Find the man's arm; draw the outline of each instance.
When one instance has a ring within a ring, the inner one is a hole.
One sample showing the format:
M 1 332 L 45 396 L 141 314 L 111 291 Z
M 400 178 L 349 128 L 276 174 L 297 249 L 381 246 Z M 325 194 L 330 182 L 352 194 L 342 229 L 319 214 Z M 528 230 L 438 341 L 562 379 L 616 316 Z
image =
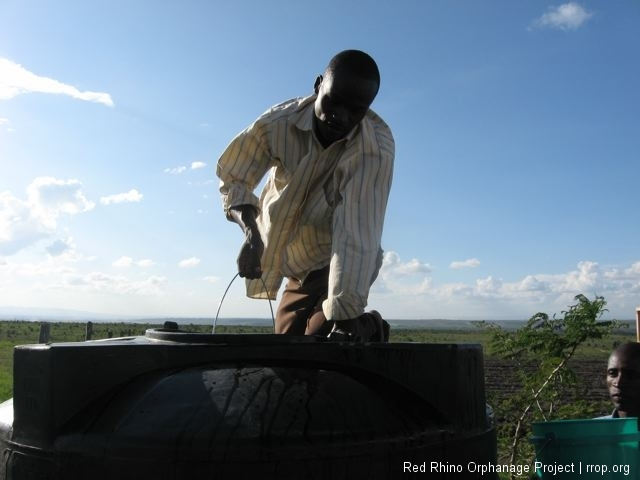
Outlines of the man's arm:
M 351 319 L 361 316 L 368 302 L 369 290 L 379 271 L 382 261 L 381 240 L 387 203 L 392 181 L 395 152 L 393 138 L 387 127 L 378 132 L 363 125 L 364 144 L 365 148 L 361 151 L 355 151 L 340 162 L 336 170 L 337 188 L 340 200 L 336 205 L 333 215 L 332 236 L 332 250 L 327 300 L 323 301 L 323 310 L 327 319 L 337 321 Z
M 262 274 L 261 263 L 261 259 L 264 249 L 263 242 L 256 222 L 257 210 L 251 205 L 239 205 L 228 209 L 228 219 L 238 224 L 245 234 L 245 240 L 237 260 L 239 275 L 244 278 L 255 279 L 260 278 Z
M 257 224 L 256 219 L 259 212 L 258 205 L 259 201 L 253 190 L 271 166 L 271 160 L 268 149 L 261 140 L 262 136 L 259 121 L 255 123 L 239 134 L 229 145 L 218 160 L 216 172 L 221 181 L 220 188 L 223 205 L 227 219 L 239 225 L 246 236 L 237 259 L 238 272 L 241 277 L 252 279 L 262 278 L 261 262 L 264 247 Z

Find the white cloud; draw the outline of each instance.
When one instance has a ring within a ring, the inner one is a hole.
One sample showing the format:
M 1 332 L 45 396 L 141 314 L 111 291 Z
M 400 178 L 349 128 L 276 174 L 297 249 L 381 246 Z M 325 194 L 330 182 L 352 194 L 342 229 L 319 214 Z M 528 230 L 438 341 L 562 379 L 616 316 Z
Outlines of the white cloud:
M 379 274 L 379 280 L 375 282 L 372 292 L 387 293 L 394 291 L 400 291 L 404 293 L 413 292 L 411 293 L 418 294 L 430 288 L 430 278 L 426 275 L 431 272 L 431 268 L 428 264 L 423 263 L 416 259 L 412 259 L 408 261 L 403 261 L 397 253 L 393 251 L 389 251 L 384 253 L 382 265 Z
M 196 266 L 200 264 L 201 260 L 199 258 L 195 257 L 190 257 L 192 258 L 183 259 L 183 260 L 179 262 L 178 266 L 181 268 L 191 268 Z
M 71 252 L 75 251 L 75 246 L 72 238 L 63 239 L 58 239 L 53 242 L 48 246 L 46 248 L 47 253 L 51 256 L 55 257 Z
M 475 268 L 479 266 L 480 265 L 480 261 L 475 258 L 471 258 L 473 259 L 469 259 L 462 261 L 454 261 L 448 266 L 452 269 Z
M 499 292 L 503 285 L 503 283 L 500 279 L 496 279 L 491 276 L 483 279 L 477 279 L 475 285 L 475 289 L 479 294 L 490 295 L 496 292 Z
M 379 304 L 392 305 L 391 311 L 385 314 L 391 318 L 477 318 L 495 319 L 502 318 L 525 319 L 540 311 L 559 314 L 574 302 L 575 295 L 583 294 L 591 298 L 601 294 L 608 301 L 609 315 L 615 318 L 627 319 L 633 316 L 640 297 L 640 261 L 623 267 L 615 266 L 604 267 L 593 261 L 580 261 L 575 268 L 563 273 L 543 273 L 527 274 L 518 279 L 507 281 L 493 275 L 476 279 L 472 282 L 439 282 L 438 272 L 425 272 L 414 276 L 397 275 L 409 265 L 427 265 L 419 260 L 404 263 L 396 253 L 391 252 L 385 256 L 385 262 L 378 278 L 372 288 L 369 302 L 378 308 Z
M 164 173 L 173 174 L 171 175 L 176 175 L 184 173 L 187 169 L 187 167 L 183 166 L 178 166 L 180 167 L 170 168 L 166 168 L 164 169 Z
M 142 268 L 148 268 L 154 266 L 156 263 L 149 259 L 143 259 L 136 261 L 132 258 L 128 256 L 123 256 L 118 259 L 114 261 L 112 265 L 119 268 L 128 268 L 134 265 L 138 266 Z
M 143 199 L 143 195 L 135 189 L 131 189 L 131 190 L 125 193 L 113 194 L 114 195 L 105 196 L 100 198 L 100 203 L 103 205 L 107 205 L 123 203 L 128 202 L 130 203 L 135 202 L 139 202 Z
M 11 255 L 36 242 L 51 235 L 56 231 L 58 219 L 61 215 L 75 215 L 92 210 L 95 204 L 86 198 L 83 192 L 81 183 L 76 179 L 62 180 L 51 177 L 38 177 L 26 188 L 26 199 L 17 198 L 9 192 L 0 192 L 0 254 Z
M 487 275 L 470 281 L 446 280 L 459 271 L 445 269 L 426 272 L 422 260 L 403 261 L 397 253 L 391 251 L 369 297 L 370 308 L 378 309 L 387 318 L 520 319 L 526 319 L 538 312 L 559 314 L 574 302 L 575 295 L 582 293 L 590 298 L 602 294 L 608 302 L 609 318 L 632 319 L 640 297 L 640 261 L 614 266 L 605 266 L 593 261 L 583 261 L 565 272 L 547 273 L 528 273 L 516 278 L 506 280 L 497 275 Z M 165 276 L 145 275 L 141 268 L 152 264 L 151 260 L 124 256 L 114 262 L 127 268 L 116 274 L 106 273 L 91 266 L 96 260 L 76 254 L 72 239 L 49 241 L 50 255 L 41 252 L 38 259 L 30 252 L 12 257 L 0 257 L 0 307 L 3 300 L 26 305 L 56 307 L 63 303 L 69 308 L 92 308 L 93 304 L 125 309 L 122 313 L 144 314 L 155 310 L 161 297 L 164 308 L 189 314 L 189 307 L 201 303 L 214 311 L 225 284 L 218 275 L 199 276 L 188 293 L 177 284 L 172 284 Z M 179 263 L 183 267 L 200 265 L 200 259 L 192 256 Z M 263 303 L 256 307 L 259 315 L 264 313 Z M 416 271 L 413 275 L 395 275 L 399 272 Z M 194 292 L 193 302 L 183 301 Z M 247 307 L 244 303 L 240 308 L 245 314 Z M 125 294 L 127 307 L 122 307 Z
M 122 268 L 128 268 L 132 266 L 133 264 L 133 259 L 127 256 L 123 256 L 114 261 L 112 265 L 115 267 Z
M 95 207 L 95 204 L 86 198 L 81 189 L 81 184 L 77 179 L 62 180 L 51 177 L 37 177 L 27 188 L 27 202 L 33 215 L 41 220 L 43 224 L 51 228 L 56 228 L 58 217 L 62 214 L 74 215 L 91 210 Z
M 151 276 L 141 280 L 132 280 L 124 276 L 116 276 L 110 275 L 100 272 L 92 272 L 84 275 L 77 274 L 68 275 L 64 278 L 63 282 L 49 287 L 55 289 L 66 289 L 77 290 L 85 292 L 95 292 L 122 295 L 161 295 L 167 283 L 166 277 L 160 276 Z
M 200 161 L 195 161 L 191 163 L 190 167 L 182 166 L 175 167 L 171 168 L 165 168 L 164 173 L 175 175 L 179 175 L 186 172 L 188 169 L 195 170 L 204 168 L 208 165 L 204 162 Z
M 597 289 L 603 281 L 603 277 L 598 263 L 589 261 L 578 262 L 578 270 L 566 273 L 564 281 L 561 285 L 564 290 L 587 291 Z
M 576 2 L 571 2 L 555 7 L 549 7 L 547 12 L 537 19 L 532 22 L 532 27 L 541 28 L 548 28 L 564 30 L 575 30 L 581 26 L 594 15 L 589 12 Z
M 517 292 L 552 292 L 552 285 L 549 281 L 541 280 L 535 275 L 527 275 L 521 280 L 512 284 L 512 291 Z
M 0 255 L 10 255 L 35 242 L 45 237 L 50 233 L 50 229 L 44 226 L 38 219 L 33 216 L 27 203 L 11 195 L 11 192 L 0 192 Z
M 14 285 L 19 284 L 25 278 L 31 288 L 42 285 L 47 279 L 52 278 L 59 279 L 66 275 L 74 272 L 74 270 L 68 263 L 70 259 L 63 256 L 50 256 L 43 260 L 38 262 L 25 262 L 19 263 L 10 261 L 6 261 L 0 270 L 0 286 L 5 279 L 7 285 Z
M 32 93 L 40 93 L 65 95 L 75 99 L 102 104 L 110 107 L 114 107 L 114 102 L 108 93 L 90 91 L 81 91 L 74 87 L 51 78 L 37 75 L 24 68 L 23 66 L 5 58 L 0 58 L 0 100 L 5 100 L 13 98 L 21 94 Z
M 417 259 L 412 259 L 407 262 L 403 262 L 400 257 L 396 252 L 390 251 L 385 253 L 383 259 L 383 264 L 380 273 L 389 276 L 393 275 L 398 276 L 404 276 L 428 273 L 432 270 L 428 264 L 419 262 Z

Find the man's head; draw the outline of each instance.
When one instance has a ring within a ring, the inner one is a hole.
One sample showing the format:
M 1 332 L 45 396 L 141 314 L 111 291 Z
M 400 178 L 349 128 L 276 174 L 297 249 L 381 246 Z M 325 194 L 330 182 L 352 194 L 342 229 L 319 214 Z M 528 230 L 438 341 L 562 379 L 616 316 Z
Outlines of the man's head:
M 367 54 L 358 50 L 346 50 L 333 57 L 323 75 L 317 77 L 314 86 L 317 96 L 314 107 L 315 113 L 314 125 L 316 134 L 321 143 L 326 147 L 332 143 L 343 138 L 363 119 L 378 91 L 380 83 L 380 75 L 375 61 Z
M 640 417 L 640 343 L 627 343 L 616 348 L 612 353 L 609 358 L 607 370 L 607 384 L 610 397 L 620 417 Z

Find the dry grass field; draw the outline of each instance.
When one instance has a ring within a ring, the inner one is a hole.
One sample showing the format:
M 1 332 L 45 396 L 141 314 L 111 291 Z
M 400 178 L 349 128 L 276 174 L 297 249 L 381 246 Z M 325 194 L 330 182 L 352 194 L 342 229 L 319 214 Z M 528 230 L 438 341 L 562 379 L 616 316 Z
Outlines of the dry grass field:
M 518 387 L 513 375 L 513 370 L 508 363 L 492 356 L 488 345 L 489 337 L 487 332 L 479 329 L 452 330 L 404 329 L 392 330 L 390 342 L 452 343 L 474 343 L 483 345 L 485 353 L 485 381 L 488 400 L 507 397 Z M 614 346 L 622 342 L 635 340 L 632 332 L 619 332 L 599 342 L 593 342 L 583 346 L 571 364 L 579 380 L 581 390 L 577 393 L 581 398 L 594 402 L 606 402 L 607 397 L 604 382 L 604 371 L 608 354 Z M 40 324 L 36 322 L 0 320 L 0 401 L 10 398 L 12 393 L 12 351 L 14 345 L 37 343 L 40 331 Z M 141 335 L 149 328 L 157 328 L 162 325 L 141 323 L 92 323 L 92 339 Z M 55 322 L 50 324 L 50 342 L 84 341 L 86 334 L 86 322 Z M 272 329 L 265 327 L 218 326 L 218 333 L 270 333 Z M 181 329 L 193 332 L 210 333 L 211 325 L 192 325 L 181 325 Z M 576 392 L 569 392 L 568 400 L 575 396 Z

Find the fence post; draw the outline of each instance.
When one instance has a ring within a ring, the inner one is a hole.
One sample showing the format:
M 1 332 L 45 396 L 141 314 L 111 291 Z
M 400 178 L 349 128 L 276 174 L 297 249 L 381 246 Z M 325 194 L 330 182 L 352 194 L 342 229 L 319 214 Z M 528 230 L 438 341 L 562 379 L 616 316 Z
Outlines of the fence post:
M 42 322 L 40 325 L 39 339 L 39 343 L 48 343 L 50 339 L 50 324 L 47 322 Z
M 91 340 L 93 331 L 93 325 L 91 321 L 88 321 L 86 325 L 85 340 L 86 341 Z

